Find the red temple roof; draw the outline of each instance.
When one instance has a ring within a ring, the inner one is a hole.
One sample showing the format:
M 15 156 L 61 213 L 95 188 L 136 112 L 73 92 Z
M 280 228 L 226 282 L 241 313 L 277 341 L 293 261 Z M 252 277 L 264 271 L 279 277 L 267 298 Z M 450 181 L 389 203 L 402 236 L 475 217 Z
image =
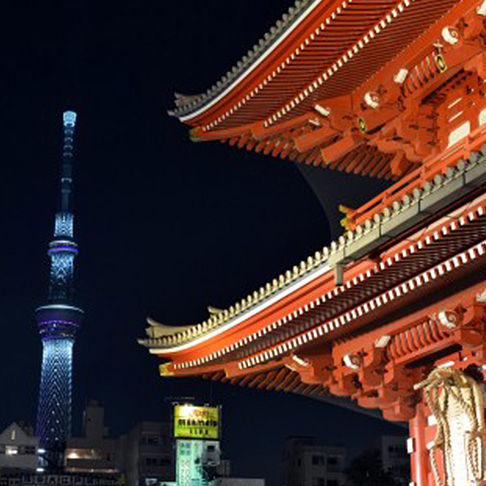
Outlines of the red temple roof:
M 172 327 L 150 320 L 146 338 L 139 341 L 153 353 L 169 361 L 161 366 L 162 375 L 198 376 L 261 388 L 320 395 L 330 394 L 355 398 L 362 407 L 381 408 L 388 419 L 407 420 L 414 416 L 418 397 L 413 385 L 422 380 L 434 366 L 454 362 L 486 366 L 486 297 L 484 271 L 486 264 L 486 53 L 484 46 L 486 3 L 475 0 L 356 0 L 344 2 L 310 1 L 300 3 L 251 55 L 209 93 L 189 99 L 179 96 L 175 115 L 195 128 L 192 133 L 196 140 L 219 140 L 258 152 L 360 174 L 399 179 L 394 185 L 359 209 L 346 209 L 345 233 L 329 245 L 226 309 L 211 309 L 209 318 L 195 325 Z
M 407 99 L 419 88 L 434 89 L 427 80 L 444 81 L 455 73 L 451 68 L 446 74 L 435 61 L 442 30 L 466 12 L 476 7 L 477 0 L 382 0 L 378 2 L 367 0 L 337 1 L 308 0 L 297 3 L 246 56 L 205 94 L 194 96 L 176 95 L 176 110 L 171 113 L 195 128 L 192 132 L 193 140 L 221 140 L 242 148 L 302 162 L 384 178 L 397 178 L 413 170 L 428 153 L 409 151 L 399 156 L 376 143 L 376 131 L 386 123 L 400 116 Z M 386 109 L 377 110 L 373 103 L 374 93 L 382 95 Z
M 147 339 L 139 340 L 154 354 L 170 359 L 169 363 L 161 366 L 161 374 L 168 376 L 200 376 L 246 386 L 316 395 L 328 395 L 331 382 L 303 378 L 309 359 L 324 360 L 323 366 L 332 370 L 330 354 L 348 354 L 354 350 L 359 354 L 364 342 L 369 342 L 375 349 L 386 351 L 387 359 L 412 363 L 421 361 L 431 349 L 453 349 L 465 336 L 441 326 L 433 316 L 443 309 L 467 308 L 476 302 L 475 298 L 484 290 L 484 283 L 474 278 L 474 273 L 485 266 L 486 259 L 486 195 L 460 207 L 381 253 L 378 260 L 362 260 L 347 267 L 343 285 L 336 285 L 333 272 L 328 263 L 316 258 L 233 306 L 214 315 L 205 322 L 194 326 L 174 328 L 151 321 Z M 447 298 L 447 286 L 454 288 L 455 292 Z M 331 387 L 331 393 L 342 394 L 338 390 Z M 441 295 L 439 302 L 434 296 Z

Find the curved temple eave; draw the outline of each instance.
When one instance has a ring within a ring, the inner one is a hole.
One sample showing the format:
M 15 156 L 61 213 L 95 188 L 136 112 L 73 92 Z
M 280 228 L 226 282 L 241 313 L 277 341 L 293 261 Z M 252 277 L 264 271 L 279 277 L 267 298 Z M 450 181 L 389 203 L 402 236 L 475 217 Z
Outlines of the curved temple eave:
M 275 50 L 316 7 L 320 4 L 323 0 L 297 0 L 294 6 L 289 8 L 288 12 L 277 23 L 242 59 L 239 63 L 230 70 L 219 82 L 202 94 L 198 95 L 175 95 L 175 109 L 170 111 L 171 115 L 175 116 L 185 123 L 191 124 L 227 95 L 230 91 L 255 70 L 268 57 L 273 54 Z M 339 0 L 329 0 L 327 4 L 341 5 L 346 2 Z

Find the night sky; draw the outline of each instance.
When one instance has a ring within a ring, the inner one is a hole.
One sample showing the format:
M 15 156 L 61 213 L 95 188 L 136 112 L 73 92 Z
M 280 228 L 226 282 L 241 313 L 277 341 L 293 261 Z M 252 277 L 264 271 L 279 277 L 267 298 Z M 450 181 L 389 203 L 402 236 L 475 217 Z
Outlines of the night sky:
M 36 329 L 33 312 L 46 296 L 48 272 L 47 245 L 51 237 L 57 197 L 62 138 L 61 113 L 68 108 L 78 112 L 75 172 L 75 236 L 81 251 L 76 263 L 77 298 L 87 317 L 75 347 L 74 380 L 74 433 L 79 432 L 82 411 L 88 398 L 104 402 L 108 425 L 116 436 L 142 420 L 168 420 L 170 397 L 190 396 L 224 405 L 224 451 L 233 461 L 235 475 L 266 477 L 268 486 L 280 485 L 283 440 L 290 435 L 317 435 L 323 443 L 362 446 L 379 434 L 401 432 L 395 426 L 304 397 L 255 391 L 208 383 L 198 379 L 160 379 L 157 360 L 135 341 L 144 335 L 146 315 L 168 324 L 188 324 L 205 320 L 207 304 L 226 307 L 330 242 L 330 225 L 335 230 L 338 218 L 336 204 L 356 205 L 384 186 L 367 179 L 335 174 L 323 169 L 308 169 L 305 175 L 291 163 L 217 143 L 191 143 L 185 126 L 167 115 L 175 91 L 189 94 L 200 93 L 220 78 L 270 27 L 292 3 L 286 0 L 200 1 L 171 2 L 158 0 L 120 1 L 63 0 L 46 2 L 2 1 L 0 20 L 1 69 L 0 218 L 2 231 L 0 259 L 0 427 L 20 419 L 35 423 L 42 345 Z

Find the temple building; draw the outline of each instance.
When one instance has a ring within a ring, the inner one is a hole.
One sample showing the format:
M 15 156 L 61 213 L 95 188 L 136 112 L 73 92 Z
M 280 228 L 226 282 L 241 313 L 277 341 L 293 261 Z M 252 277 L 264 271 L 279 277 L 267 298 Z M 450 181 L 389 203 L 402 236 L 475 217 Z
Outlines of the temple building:
M 241 386 L 319 396 L 347 397 L 363 408 L 379 409 L 386 420 L 409 422 L 408 450 L 411 462 L 411 486 L 474 486 L 486 484 L 483 388 L 485 357 L 486 291 L 486 2 L 479 0 L 297 0 L 268 33 L 214 86 L 199 96 L 178 95 L 171 114 L 190 127 L 193 141 L 220 141 L 242 149 L 295 162 L 389 181 L 390 187 L 360 207 L 344 208 L 343 233 L 334 241 L 227 308 L 213 309 L 206 320 L 192 325 L 168 326 L 150 319 L 146 337 L 139 342 L 164 361 L 159 370 L 165 377 L 196 376 Z

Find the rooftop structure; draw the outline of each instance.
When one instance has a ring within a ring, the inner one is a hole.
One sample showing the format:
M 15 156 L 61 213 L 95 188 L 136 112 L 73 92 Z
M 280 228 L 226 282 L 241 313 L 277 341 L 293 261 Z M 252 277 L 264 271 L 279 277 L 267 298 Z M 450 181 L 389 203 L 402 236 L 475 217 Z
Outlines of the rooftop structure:
M 72 360 L 73 347 L 76 334 L 82 322 L 83 311 L 74 304 L 74 260 L 78 252 L 74 237 L 74 216 L 72 210 L 72 200 L 74 133 L 77 114 L 69 110 L 63 113 L 63 123 L 64 139 L 62 157 L 60 195 L 57 213 L 55 217 L 54 238 L 49 245 L 48 253 L 51 262 L 48 298 L 47 303 L 36 310 L 36 319 L 43 346 L 42 364 L 37 423 L 37 434 L 40 440 L 40 446 L 45 450 L 44 459 L 46 467 L 52 470 L 63 468 L 64 454 L 67 439 L 71 433 Z
M 118 473 L 117 464 L 117 457 L 119 453 L 119 440 L 109 437 L 108 430 L 105 424 L 104 417 L 104 409 L 102 405 L 95 401 L 90 401 L 85 410 L 83 416 L 83 427 L 82 436 L 68 438 L 67 443 L 65 462 L 67 472 L 78 473 L 114 474 Z

